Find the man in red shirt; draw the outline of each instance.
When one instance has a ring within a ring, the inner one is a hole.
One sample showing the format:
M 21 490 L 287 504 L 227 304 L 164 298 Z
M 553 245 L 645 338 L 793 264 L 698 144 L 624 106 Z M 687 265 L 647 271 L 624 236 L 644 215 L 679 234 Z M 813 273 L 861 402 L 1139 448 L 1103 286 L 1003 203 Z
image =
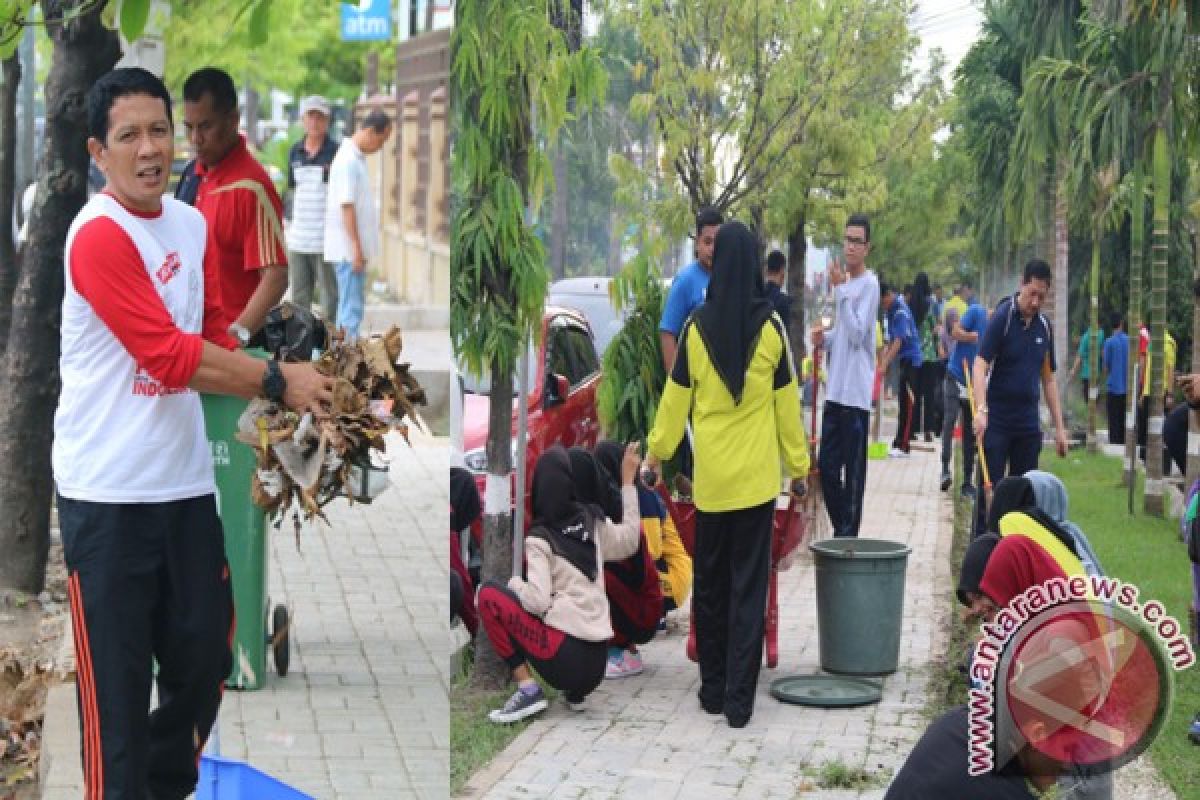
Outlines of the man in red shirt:
M 282 203 L 268 175 L 247 149 L 245 139 L 238 133 L 239 113 L 236 89 L 230 76 L 222 70 L 208 66 L 191 74 L 184 83 L 184 125 L 196 155 L 190 170 L 198 178 L 194 205 L 206 218 L 218 248 L 221 300 L 231 331 L 243 344 L 262 327 L 267 312 L 281 301 L 288 285 L 288 269 L 282 222 Z

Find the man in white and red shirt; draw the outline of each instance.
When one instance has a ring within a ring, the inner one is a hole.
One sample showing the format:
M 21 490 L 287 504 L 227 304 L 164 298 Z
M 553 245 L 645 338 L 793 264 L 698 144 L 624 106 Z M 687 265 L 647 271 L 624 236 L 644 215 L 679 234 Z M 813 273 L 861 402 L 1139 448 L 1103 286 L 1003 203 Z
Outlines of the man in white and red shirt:
M 203 216 L 185 204 L 164 197 L 172 158 L 172 120 L 169 94 L 158 77 L 137 68 L 116 70 L 102 77 L 88 94 L 89 152 L 106 176 L 106 187 L 83 207 L 67 235 L 62 323 L 61 396 L 56 414 L 53 462 L 76 649 L 86 799 L 185 798 L 196 788 L 198 755 L 216 717 L 223 680 L 231 666 L 232 599 L 199 390 L 249 398 L 262 393 L 298 410 L 317 409 L 331 398 L 329 381 L 309 365 L 264 363 L 236 350 L 219 307 L 215 253 Z M 148 715 L 153 662 L 157 662 L 158 707 Z

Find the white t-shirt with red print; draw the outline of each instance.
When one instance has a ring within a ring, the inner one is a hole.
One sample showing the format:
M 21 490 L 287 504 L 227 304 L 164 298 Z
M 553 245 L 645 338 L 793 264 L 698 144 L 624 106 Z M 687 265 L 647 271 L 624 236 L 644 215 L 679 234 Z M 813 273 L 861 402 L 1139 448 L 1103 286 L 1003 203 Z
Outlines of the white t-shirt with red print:
M 102 192 L 92 197 L 72 223 L 65 245 L 65 285 L 61 330 L 61 396 L 56 414 L 52 462 L 58 493 L 71 499 L 109 503 L 169 502 L 215 492 L 214 476 L 199 395 L 187 387 L 200 364 L 204 338 L 230 350 L 237 343 L 226 333 L 220 308 L 215 255 L 203 216 L 190 206 L 166 197 L 156 215 L 125 208 L 112 196 Z

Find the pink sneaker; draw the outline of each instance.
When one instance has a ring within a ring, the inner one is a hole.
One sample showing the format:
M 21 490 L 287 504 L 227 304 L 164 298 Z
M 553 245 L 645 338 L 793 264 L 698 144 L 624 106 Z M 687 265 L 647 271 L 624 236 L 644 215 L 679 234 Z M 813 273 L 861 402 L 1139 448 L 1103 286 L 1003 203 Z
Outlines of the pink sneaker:
M 639 653 L 626 651 L 624 655 L 625 675 L 630 676 L 639 674 L 644 671 L 644 665 Z
M 643 671 L 644 667 L 639 655 L 622 650 L 620 653 L 610 656 L 606 664 L 605 679 L 613 679 L 627 677 L 639 674 Z

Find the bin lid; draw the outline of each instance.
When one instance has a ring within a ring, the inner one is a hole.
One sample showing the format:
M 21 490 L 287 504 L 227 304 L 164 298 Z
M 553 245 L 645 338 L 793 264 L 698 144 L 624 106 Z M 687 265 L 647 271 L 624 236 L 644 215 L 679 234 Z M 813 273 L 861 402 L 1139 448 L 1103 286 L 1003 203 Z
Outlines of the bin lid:
M 879 539 L 851 537 L 837 537 L 809 543 L 809 550 L 824 557 L 843 559 L 875 559 L 882 560 L 906 558 L 913 549 L 905 543 Z
M 882 693 L 881 684 L 860 678 L 819 674 L 787 676 L 773 681 L 770 688 L 771 695 L 780 701 L 791 704 L 829 708 L 862 706 L 880 701 Z

